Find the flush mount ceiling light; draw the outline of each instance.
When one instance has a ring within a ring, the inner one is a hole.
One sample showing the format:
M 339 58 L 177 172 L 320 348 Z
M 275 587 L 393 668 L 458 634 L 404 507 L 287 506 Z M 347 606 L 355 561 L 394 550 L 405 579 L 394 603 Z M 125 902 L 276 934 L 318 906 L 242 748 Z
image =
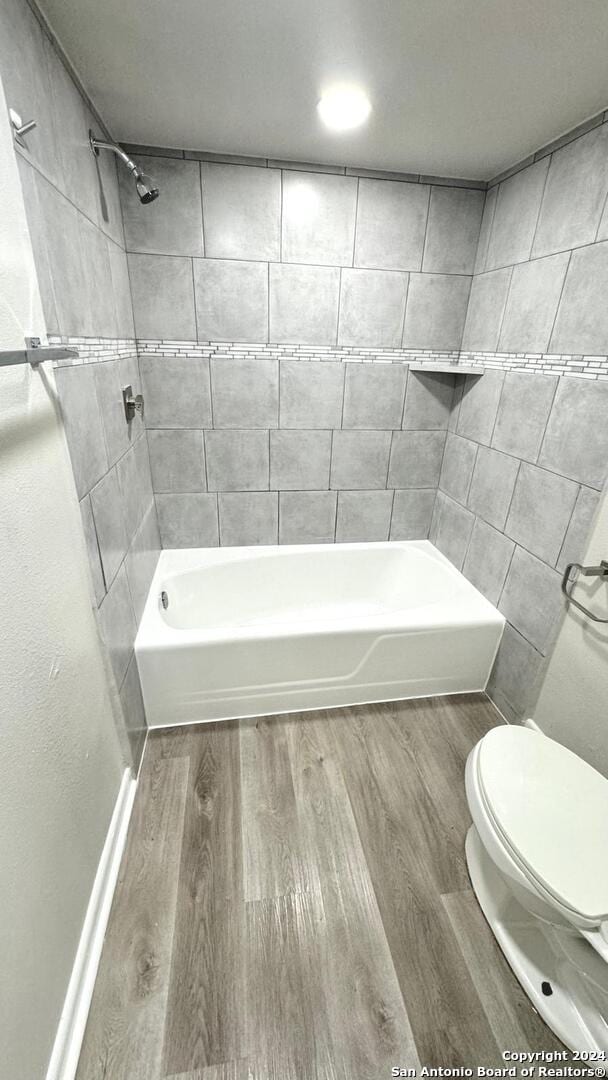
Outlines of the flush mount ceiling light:
M 335 131 L 343 131 L 350 130 L 359 126 L 365 122 L 371 112 L 371 104 L 366 94 L 359 87 L 348 85 L 339 85 L 328 89 L 322 96 L 317 107 L 319 115 L 326 126 Z

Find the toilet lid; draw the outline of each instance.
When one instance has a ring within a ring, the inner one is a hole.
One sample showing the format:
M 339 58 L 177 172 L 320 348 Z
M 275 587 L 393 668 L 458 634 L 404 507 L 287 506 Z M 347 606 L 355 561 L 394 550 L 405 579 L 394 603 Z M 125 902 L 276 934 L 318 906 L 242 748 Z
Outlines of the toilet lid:
M 501 726 L 490 731 L 481 739 L 478 762 L 478 776 L 488 807 L 501 834 L 520 862 L 540 884 L 564 906 L 588 919 L 600 921 L 608 917 L 608 780 L 576 755 L 557 742 L 527 728 L 511 726 Z

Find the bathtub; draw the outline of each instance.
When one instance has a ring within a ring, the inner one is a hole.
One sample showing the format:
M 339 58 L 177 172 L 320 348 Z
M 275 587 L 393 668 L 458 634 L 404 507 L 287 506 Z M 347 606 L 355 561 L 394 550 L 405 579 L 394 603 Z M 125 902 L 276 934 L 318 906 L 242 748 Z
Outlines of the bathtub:
M 502 616 L 429 541 L 171 550 L 162 551 L 134 646 L 149 725 L 153 727 L 406 698 L 484 690 L 505 624 Z

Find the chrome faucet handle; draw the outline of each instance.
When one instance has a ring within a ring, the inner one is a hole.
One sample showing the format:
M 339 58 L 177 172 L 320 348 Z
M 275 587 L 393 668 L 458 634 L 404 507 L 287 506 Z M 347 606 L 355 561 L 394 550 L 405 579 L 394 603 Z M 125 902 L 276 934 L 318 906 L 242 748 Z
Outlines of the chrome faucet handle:
M 144 411 L 144 400 L 141 394 L 134 395 L 132 386 L 128 385 L 122 389 L 122 393 L 123 405 L 127 422 L 130 423 L 137 412 L 143 419 Z

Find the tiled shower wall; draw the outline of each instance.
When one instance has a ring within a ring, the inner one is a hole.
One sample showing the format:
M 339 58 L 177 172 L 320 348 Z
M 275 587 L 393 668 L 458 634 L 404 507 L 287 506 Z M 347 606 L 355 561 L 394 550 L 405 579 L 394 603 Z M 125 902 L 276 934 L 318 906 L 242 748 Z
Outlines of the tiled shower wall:
M 135 626 L 160 548 L 150 476 L 145 429 L 140 423 L 127 426 L 121 406 L 121 386 L 128 382 L 139 385 L 130 290 L 115 161 L 107 152 L 94 159 L 87 142 L 89 127 L 102 134 L 102 125 L 71 75 L 49 32 L 25 0 L 4 0 L 0 7 L 0 71 L 8 103 L 26 120 L 35 119 L 36 127 L 16 149 L 48 334 L 66 337 L 81 351 L 81 365 L 56 371 L 56 383 L 70 450 L 90 560 L 94 600 L 117 687 L 116 712 L 126 756 L 138 763 L 146 725 L 133 648 Z

